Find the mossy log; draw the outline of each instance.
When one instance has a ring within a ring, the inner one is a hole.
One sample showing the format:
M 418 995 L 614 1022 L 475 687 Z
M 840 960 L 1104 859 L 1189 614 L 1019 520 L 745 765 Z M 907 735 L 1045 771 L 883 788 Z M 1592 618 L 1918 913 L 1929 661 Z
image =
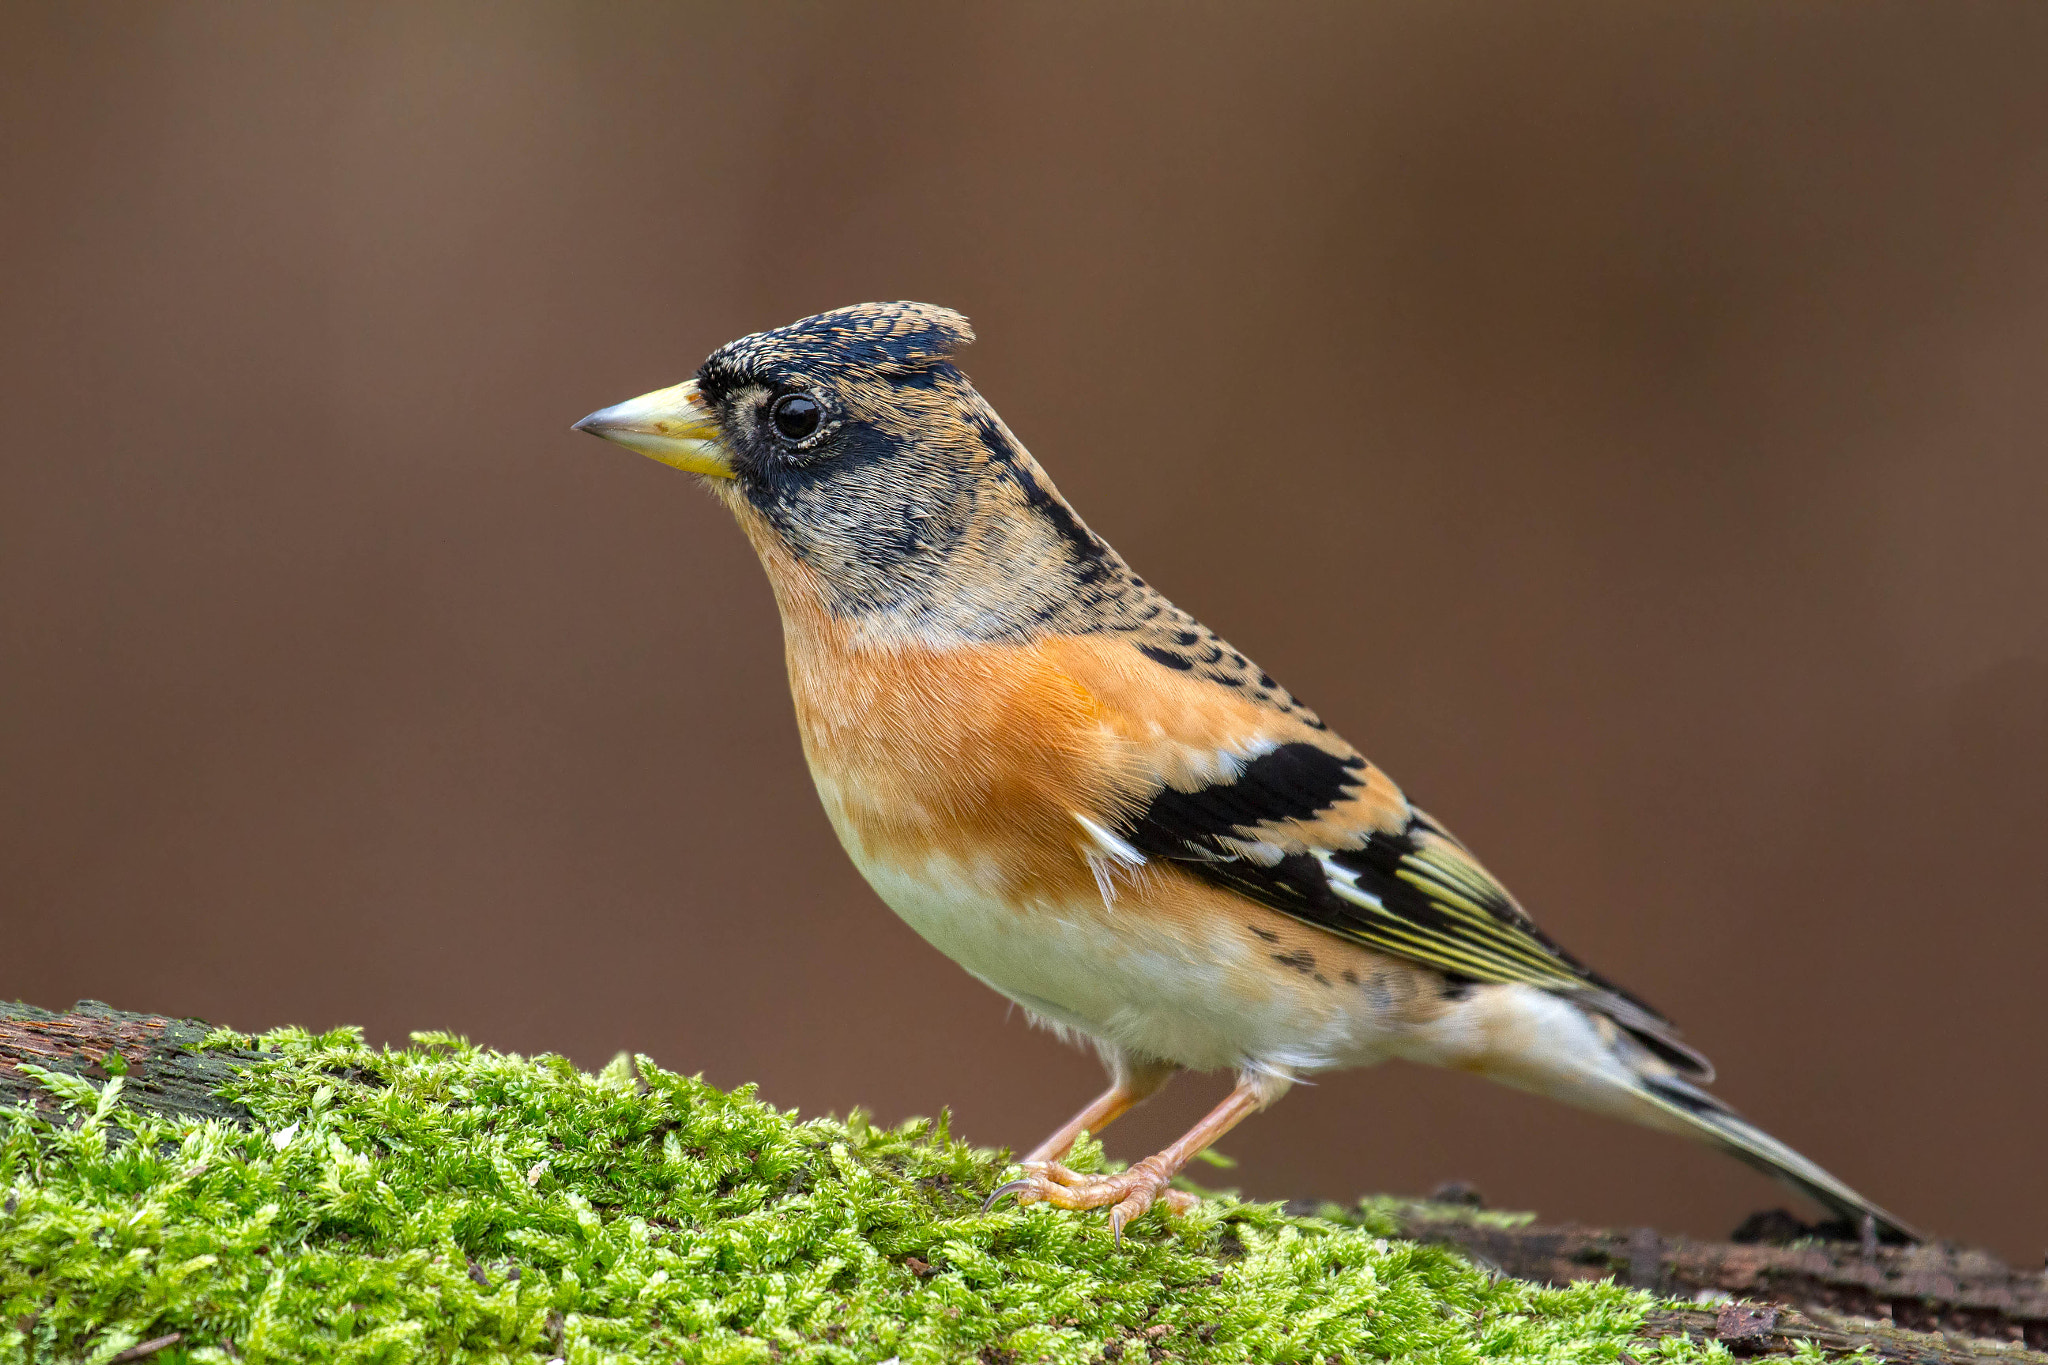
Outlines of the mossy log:
M 1952 1365 L 1976 1361 L 2048 1362 L 2048 1279 L 2012 1270 L 1986 1253 L 1945 1245 L 1893 1248 L 1804 1240 L 1785 1246 L 1694 1241 L 1641 1229 L 1630 1232 L 1536 1225 L 1478 1211 L 1469 1196 L 1461 1202 L 1419 1201 L 1393 1205 L 1398 1228 L 1413 1240 L 1456 1248 L 1474 1261 L 1516 1278 L 1555 1285 L 1610 1278 L 1680 1300 L 1718 1292 L 1740 1301 L 1655 1311 L 1643 1322 L 1643 1336 L 1723 1342 L 1737 1356 L 1789 1356 L 1809 1342 L 1833 1358 L 1863 1351 L 1882 1359 Z M 0 1106 L 31 1104 L 50 1116 L 61 1108 L 23 1064 L 100 1081 L 122 1076 L 122 1102 L 144 1112 L 248 1124 L 250 1112 L 216 1093 L 242 1070 L 267 1055 L 247 1048 L 203 1046 L 210 1028 L 197 1021 L 128 1013 L 86 1000 L 64 1014 L 0 1002 Z M 1338 1211 L 1297 1205 L 1296 1211 L 1329 1216 Z M 1778 1230 L 1799 1230 L 1783 1214 Z M 1369 1201 L 1384 1214 L 1389 1201 Z

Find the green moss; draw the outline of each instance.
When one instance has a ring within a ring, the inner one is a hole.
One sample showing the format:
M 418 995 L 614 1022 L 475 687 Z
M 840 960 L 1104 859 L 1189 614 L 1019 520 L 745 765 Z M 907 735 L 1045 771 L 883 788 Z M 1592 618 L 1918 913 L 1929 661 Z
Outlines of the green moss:
M 318 1037 L 287 1029 L 255 1041 L 272 1055 L 232 1089 L 258 1120 L 254 1129 L 151 1117 L 120 1106 L 121 1082 L 40 1075 L 74 1110 L 61 1125 L 19 1108 L 0 1113 L 0 1361 L 106 1361 L 139 1342 L 182 1332 L 154 1361 L 709 1361 L 1261 1361 L 1514 1359 L 1585 1362 L 1727 1359 L 1723 1350 L 1635 1336 L 1649 1297 L 1604 1283 L 1554 1291 L 1491 1278 L 1450 1252 L 1386 1239 L 1392 1221 L 1368 1204 L 1348 1225 L 1218 1196 L 1183 1220 L 1151 1213 L 1113 1245 L 1103 1218 L 1042 1208 L 978 1211 L 1002 1170 L 997 1154 L 964 1146 L 939 1121 L 878 1130 L 862 1120 L 807 1119 L 638 1061 L 586 1075 L 561 1058 L 499 1055 L 435 1034 L 401 1050 L 370 1050 L 352 1030 Z
M 1505 1211 L 1381 1195 L 1369 1196 L 1350 1209 L 1332 1203 L 1319 1212 L 1331 1221 L 1390 1230 L 1404 1223 L 1458 1223 L 1472 1226 L 1510 1230 L 1530 1226 L 1536 1217 L 1532 1212 Z

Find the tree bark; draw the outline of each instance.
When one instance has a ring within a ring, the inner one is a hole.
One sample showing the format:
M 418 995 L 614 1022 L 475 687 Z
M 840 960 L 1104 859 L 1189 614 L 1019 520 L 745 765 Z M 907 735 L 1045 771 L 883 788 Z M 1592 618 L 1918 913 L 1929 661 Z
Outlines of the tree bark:
M 1994 1361 L 2048 1364 L 2048 1276 L 2012 1270 L 1987 1252 L 1949 1246 L 1875 1247 L 1810 1241 L 1788 1246 L 1703 1242 L 1642 1229 L 1621 1231 L 1559 1226 L 1494 1227 L 1477 1220 L 1467 1194 L 1465 1204 L 1417 1204 L 1403 1217 L 1403 1234 L 1419 1241 L 1451 1246 L 1507 1275 L 1552 1285 L 1609 1277 L 1675 1298 L 1713 1291 L 1751 1301 L 1650 1314 L 1645 1335 L 1718 1340 L 1742 1356 L 1788 1355 L 1803 1340 L 1837 1353 L 1866 1348 L 1882 1359 L 1928 1365 L 1966 1365 Z M 58 1111 L 52 1097 L 19 1068 L 25 1062 L 102 1081 L 119 1070 L 125 1077 L 123 1100 L 144 1111 L 246 1123 L 248 1112 L 214 1094 L 236 1072 L 264 1055 L 243 1049 L 198 1050 L 209 1029 L 199 1021 L 120 1012 L 98 1002 L 84 1001 L 61 1015 L 21 1004 L 0 1002 L 0 1106 L 32 1102 L 47 1114 Z
M 2028 1355 L 2048 1349 L 2048 1275 L 2014 1270 L 1988 1252 L 1941 1243 L 1893 1248 L 1808 1240 L 1785 1246 L 1694 1240 L 1642 1228 L 1631 1231 L 1538 1225 L 1508 1228 L 1483 1225 L 1469 1211 L 1443 1205 L 1421 1205 L 1402 1220 L 1403 1234 L 1420 1241 L 1449 1245 L 1516 1278 L 1554 1285 L 1607 1277 L 1673 1297 L 1695 1297 L 1705 1290 L 1802 1311 L 1780 1318 L 1780 1326 L 1804 1321 L 1830 1333 L 1869 1336 L 1880 1355 L 1892 1355 L 1880 1345 L 1903 1329 L 1941 1360 L 1941 1333 L 1957 1339 L 2001 1341 L 2032 1348 Z M 1698 1333 L 1697 1317 L 1714 1318 L 1712 1311 L 1673 1326 Z
M 202 1021 L 120 1012 L 100 1002 L 87 1000 L 62 1015 L 17 1002 L 0 1002 L 0 1105 L 34 1104 L 41 1113 L 52 1114 L 60 1108 L 52 1096 L 19 1067 L 24 1062 L 102 1082 L 120 1070 L 125 1076 L 123 1098 L 135 1109 L 154 1113 L 245 1122 L 251 1117 L 241 1106 L 219 1099 L 214 1092 L 233 1078 L 236 1070 L 260 1059 L 260 1053 L 231 1049 L 197 1050 L 211 1029 Z

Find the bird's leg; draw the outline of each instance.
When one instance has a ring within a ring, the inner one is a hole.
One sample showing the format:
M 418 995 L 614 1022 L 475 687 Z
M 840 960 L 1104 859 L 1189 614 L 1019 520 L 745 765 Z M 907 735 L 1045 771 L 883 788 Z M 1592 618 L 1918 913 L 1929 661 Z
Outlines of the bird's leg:
M 1144 1213 L 1163 1193 L 1175 1212 L 1185 1212 L 1194 1205 L 1194 1197 L 1166 1189 L 1170 1181 L 1196 1154 L 1210 1146 L 1246 1117 L 1274 1098 L 1272 1087 L 1248 1078 L 1183 1136 L 1161 1152 L 1141 1160 L 1123 1172 L 1111 1175 L 1083 1175 L 1051 1162 L 1028 1170 L 1025 1177 L 1002 1186 L 991 1197 L 990 1204 L 1005 1194 L 1016 1194 L 1020 1205 L 1043 1201 L 1062 1208 L 1082 1210 L 1111 1206 L 1111 1227 L 1118 1239 L 1124 1226 Z
M 1021 1159 L 1021 1164 L 1032 1167 L 1058 1162 L 1067 1156 L 1083 1132 L 1096 1136 L 1112 1122 L 1161 1089 L 1179 1068 L 1167 1063 L 1136 1062 L 1119 1059 L 1113 1066 L 1111 1086 L 1071 1119 Z

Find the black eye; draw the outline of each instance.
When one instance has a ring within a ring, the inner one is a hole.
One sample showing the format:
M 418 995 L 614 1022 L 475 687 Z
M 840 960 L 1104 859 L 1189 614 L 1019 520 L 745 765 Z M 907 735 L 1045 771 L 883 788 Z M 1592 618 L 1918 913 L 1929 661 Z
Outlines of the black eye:
M 773 404 L 770 415 L 773 424 L 782 437 L 791 442 L 800 442 L 816 432 L 822 419 L 823 407 L 813 399 L 803 394 L 786 394 Z

